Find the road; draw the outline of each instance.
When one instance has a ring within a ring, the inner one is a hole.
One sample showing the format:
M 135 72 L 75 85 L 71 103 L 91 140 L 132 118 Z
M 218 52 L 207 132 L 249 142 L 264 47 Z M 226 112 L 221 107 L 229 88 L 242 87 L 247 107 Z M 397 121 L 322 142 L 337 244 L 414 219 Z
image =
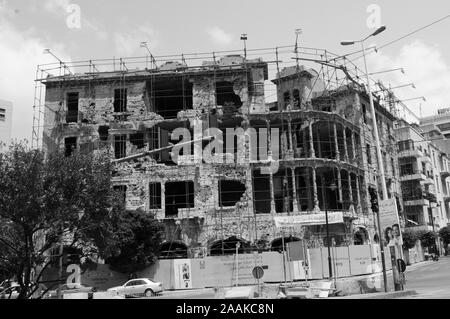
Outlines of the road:
M 411 290 L 415 290 L 418 294 L 418 295 L 406 297 L 400 299 L 409 299 L 413 298 L 418 299 L 450 299 L 450 256 L 441 256 L 439 261 L 428 263 L 424 266 L 418 267 L 406 272 L 406 289 Z

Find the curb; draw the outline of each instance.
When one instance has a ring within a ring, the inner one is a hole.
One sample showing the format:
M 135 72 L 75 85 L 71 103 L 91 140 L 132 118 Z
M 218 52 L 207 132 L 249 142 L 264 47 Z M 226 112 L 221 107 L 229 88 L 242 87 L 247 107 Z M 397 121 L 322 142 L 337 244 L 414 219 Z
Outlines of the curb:
M 409 296 L 416 295 L 418 293 L 414 290 L 406 290 L 404 291 L 396 291 L 384 293 L 373 293 L 367 294 L 353 295 L 341 297 L 332 297 L 328 299 L 392 299 Z

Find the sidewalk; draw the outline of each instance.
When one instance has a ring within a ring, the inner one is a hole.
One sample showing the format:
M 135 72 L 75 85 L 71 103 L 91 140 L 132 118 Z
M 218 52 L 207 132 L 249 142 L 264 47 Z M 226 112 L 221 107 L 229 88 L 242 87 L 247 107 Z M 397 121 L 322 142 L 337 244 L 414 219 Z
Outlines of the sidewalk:
M 390 292 L 384 293 L 386 292 L 375 293 L 363 294 L 346 296 L 342 297 L 331 297 L 331 299 L 392 299 L 405 297 L 415 295 L 417 295 L 417 292 L 413 290 L 405 290 L 403 291 L 396 291 Z

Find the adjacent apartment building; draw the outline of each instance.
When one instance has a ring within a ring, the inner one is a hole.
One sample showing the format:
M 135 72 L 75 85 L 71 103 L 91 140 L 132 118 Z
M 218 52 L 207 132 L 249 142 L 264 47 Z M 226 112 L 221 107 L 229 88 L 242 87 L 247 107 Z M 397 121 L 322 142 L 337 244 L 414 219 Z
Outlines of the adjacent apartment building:
M 399 151 L 398 155 L 399 159 L 400 179 L 402 192 L 404 203 L 404 211 L 406 219 L 406 227 L 429 231 L 437 231 L 442 227 L 446 226 L 449 221 L 450 215 L 449 205 L 450 195 L 450 163 L 448 155 L 435 142 L 437 136 L 442 136 L 442 133 L 437 126 L 429 124 L 423 126 L 415 125 L 411 125 L 403 121 L 399 121 L 395 130 Z
M 247 59 L 238 55 L 231 55 L 192 68 L 181 62 L 169 62 L 152 69 L 103 72 L 46 77 L 43 81 L 46 87 L 43 147 L 47 151 L 64 148 L 68 157 L 75 149 L 84 152 L 101 152 L 115 162 L 114 183 L 123 196 L 127 209 L 144 209 L 164 223 L 166 231 L 162 257 L 193 257 L 204 255 L 234 254 L 237 242 L 241 251 L 256 249 L 277 249 L 285 243 L 305 238 L 311 246 L 326 245 L 325 211 L 328 215 L 333 246 L 372 243 L 375 238 L 374 216 L 370 207 L 370 187 L 381 193 L 373 129 L 374 124 L 379 126 L 389 197 L 396 197 L 401 211 L 400 173 L 397 167 L 397 144 L 394 134 L 394 116 L 375 100 L 377 119 L 371 118 L 368 96 L 362 85 L 350 84 L 329 91 L 323 78 L 314 70 L 299 66 L 288 67 L 279 71 L 273 79 L 268 78 L 268 64 L 261 59 Z M 276 86 L 277 102 L 266 104 L 265 87 L 268 80 Z M 180 132 L 188 133 L 189 139 L 183 134 L 183 147 L 174 148 L 180 141 Z
M 9 145 L 11 140 L 12 122 L 12 117 L 13 103 L 0 99 L 0 152 L 4 151 Z

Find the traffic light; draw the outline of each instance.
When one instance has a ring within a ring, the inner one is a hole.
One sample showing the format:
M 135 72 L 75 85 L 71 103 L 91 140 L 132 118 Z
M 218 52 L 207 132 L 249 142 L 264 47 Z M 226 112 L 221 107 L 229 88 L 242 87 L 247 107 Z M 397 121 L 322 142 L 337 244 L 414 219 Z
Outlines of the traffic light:
M 373 212 L 378 213 L 379 211 L 378 200 L 378 196 L 377 191 L 373 188 L 369 188 L 370 200 L 371 204 L 371 208 Z

